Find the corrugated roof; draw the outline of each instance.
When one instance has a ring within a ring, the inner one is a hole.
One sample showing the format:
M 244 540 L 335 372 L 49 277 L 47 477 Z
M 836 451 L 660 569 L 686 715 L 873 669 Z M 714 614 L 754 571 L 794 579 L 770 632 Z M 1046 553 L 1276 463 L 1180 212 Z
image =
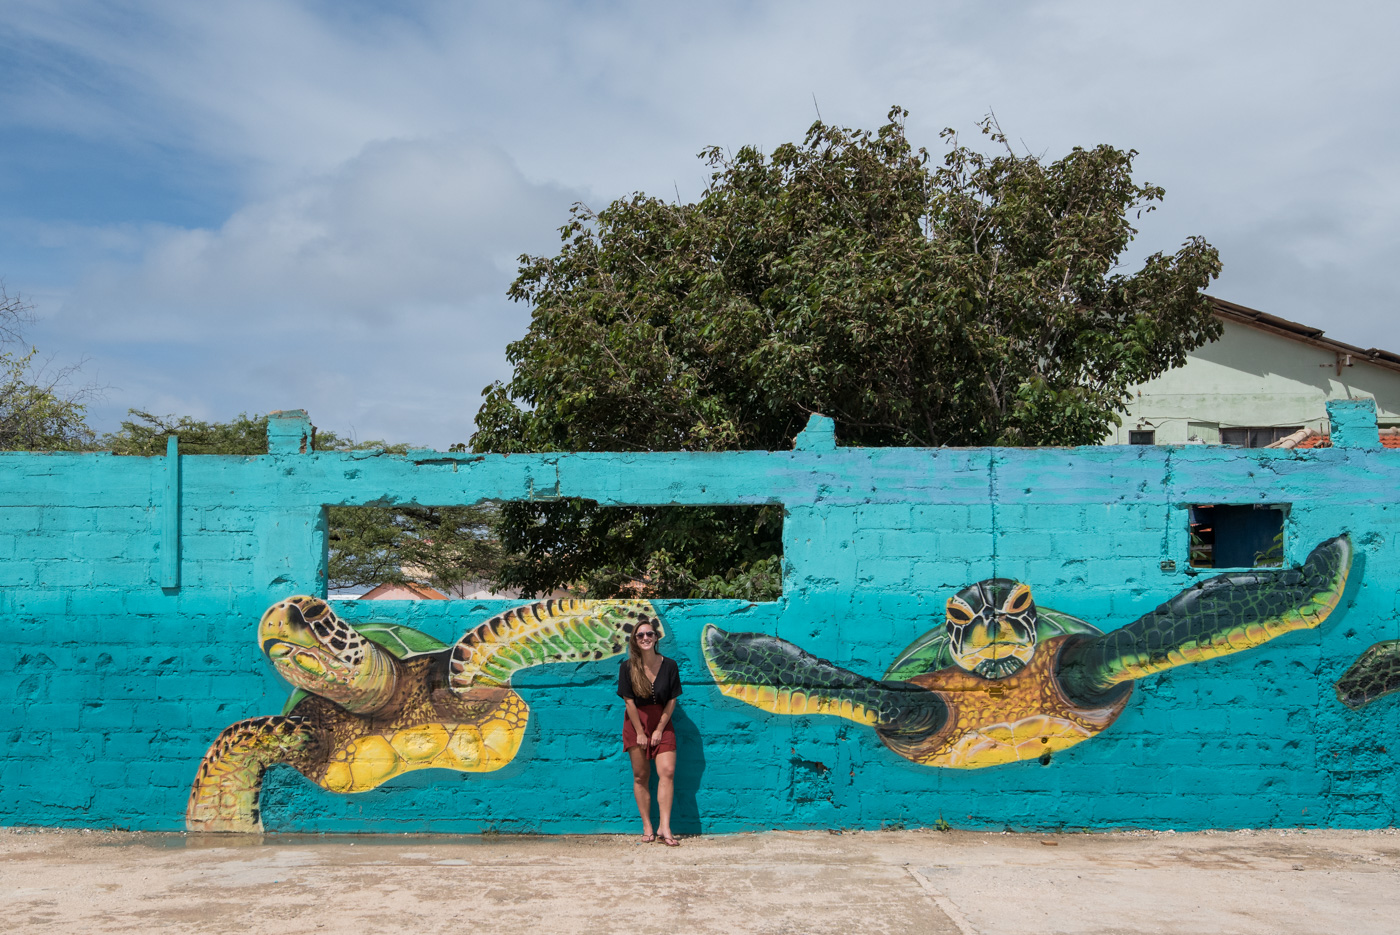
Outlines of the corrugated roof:
M 1378 366 L 1400 372 L 1400 354 L 1376 348 L 1365 349 L 1326 337 L 1322 329 L 1309 326 L 1214 297 L 1208 297 L 1217 316 L 1225 320 L 1247 325 L 1340 354 L 1348 355 Z

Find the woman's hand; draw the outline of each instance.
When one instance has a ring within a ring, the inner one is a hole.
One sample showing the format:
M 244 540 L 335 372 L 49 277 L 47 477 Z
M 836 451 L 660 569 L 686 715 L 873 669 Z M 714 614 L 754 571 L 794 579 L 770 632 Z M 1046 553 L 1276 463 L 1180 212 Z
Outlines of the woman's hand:
M 651 746 L 658 746 L 662 743 L 663 730 L 660 728 L 654 731 L 650 739 Z

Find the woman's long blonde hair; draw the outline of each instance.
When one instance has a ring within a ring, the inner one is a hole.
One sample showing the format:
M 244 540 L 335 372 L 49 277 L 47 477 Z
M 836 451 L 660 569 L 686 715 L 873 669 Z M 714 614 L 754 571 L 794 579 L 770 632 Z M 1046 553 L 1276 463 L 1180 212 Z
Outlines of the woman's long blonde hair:
M 629 672 L 634 694 L 637 698 L 651 698 L 653 694 L 653 685 L 647 678 L 645 672 L 642 652 L 636 640 L 636 629 L 643 625 L 650 626 L 659 643 L 661 632 L 655 623 L 646 617 L 638 622 L 629 638 Z M 657 644 L 653 643 L 653 650 Z

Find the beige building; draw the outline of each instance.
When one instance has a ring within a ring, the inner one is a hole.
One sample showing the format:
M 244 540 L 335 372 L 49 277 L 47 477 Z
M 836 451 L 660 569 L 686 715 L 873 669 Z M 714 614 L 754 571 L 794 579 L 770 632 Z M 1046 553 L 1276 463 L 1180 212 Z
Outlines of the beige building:
M 1327 338 L 1321 330 L 1218 299 L 1211 299 L 1225 330 L 1221 338 L 1190 353 L 1186 364 L 1134 388 L 1121 425 L 1104 440 L 1108 444 L 1230 444 L 1261 448 L 1306 427 L 1329 435 L 1325 407 L 1326 400 L 1375 398 L 1380 426 L 1400 426 L 1400 354 L 1374 348 L 1364 349 Z

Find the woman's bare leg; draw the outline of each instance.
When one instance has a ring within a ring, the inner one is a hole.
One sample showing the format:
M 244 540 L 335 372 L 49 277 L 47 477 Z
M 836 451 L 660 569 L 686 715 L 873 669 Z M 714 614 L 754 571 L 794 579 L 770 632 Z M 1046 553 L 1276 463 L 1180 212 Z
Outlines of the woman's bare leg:
M 651 798 L 649 788 L 650 766 L 646 754 L 639 744 L 628 749 L 631 761 L 634 795 L 643 825 L 643 837 L 650 837 L 654 835 L 654 831 L 650 813 L 651 807 Z M 669 785 L 666 797 L 661 801 L 666 802 L 663 823 L 669 823 Z
M 665 840 L 673 837 L 670 827 L 670 821 L 673 798 L 676 751 L 666 751 L 656 755 L 655 762 L 658 779 L 657 797 L 659 810 L 659 834 Z

